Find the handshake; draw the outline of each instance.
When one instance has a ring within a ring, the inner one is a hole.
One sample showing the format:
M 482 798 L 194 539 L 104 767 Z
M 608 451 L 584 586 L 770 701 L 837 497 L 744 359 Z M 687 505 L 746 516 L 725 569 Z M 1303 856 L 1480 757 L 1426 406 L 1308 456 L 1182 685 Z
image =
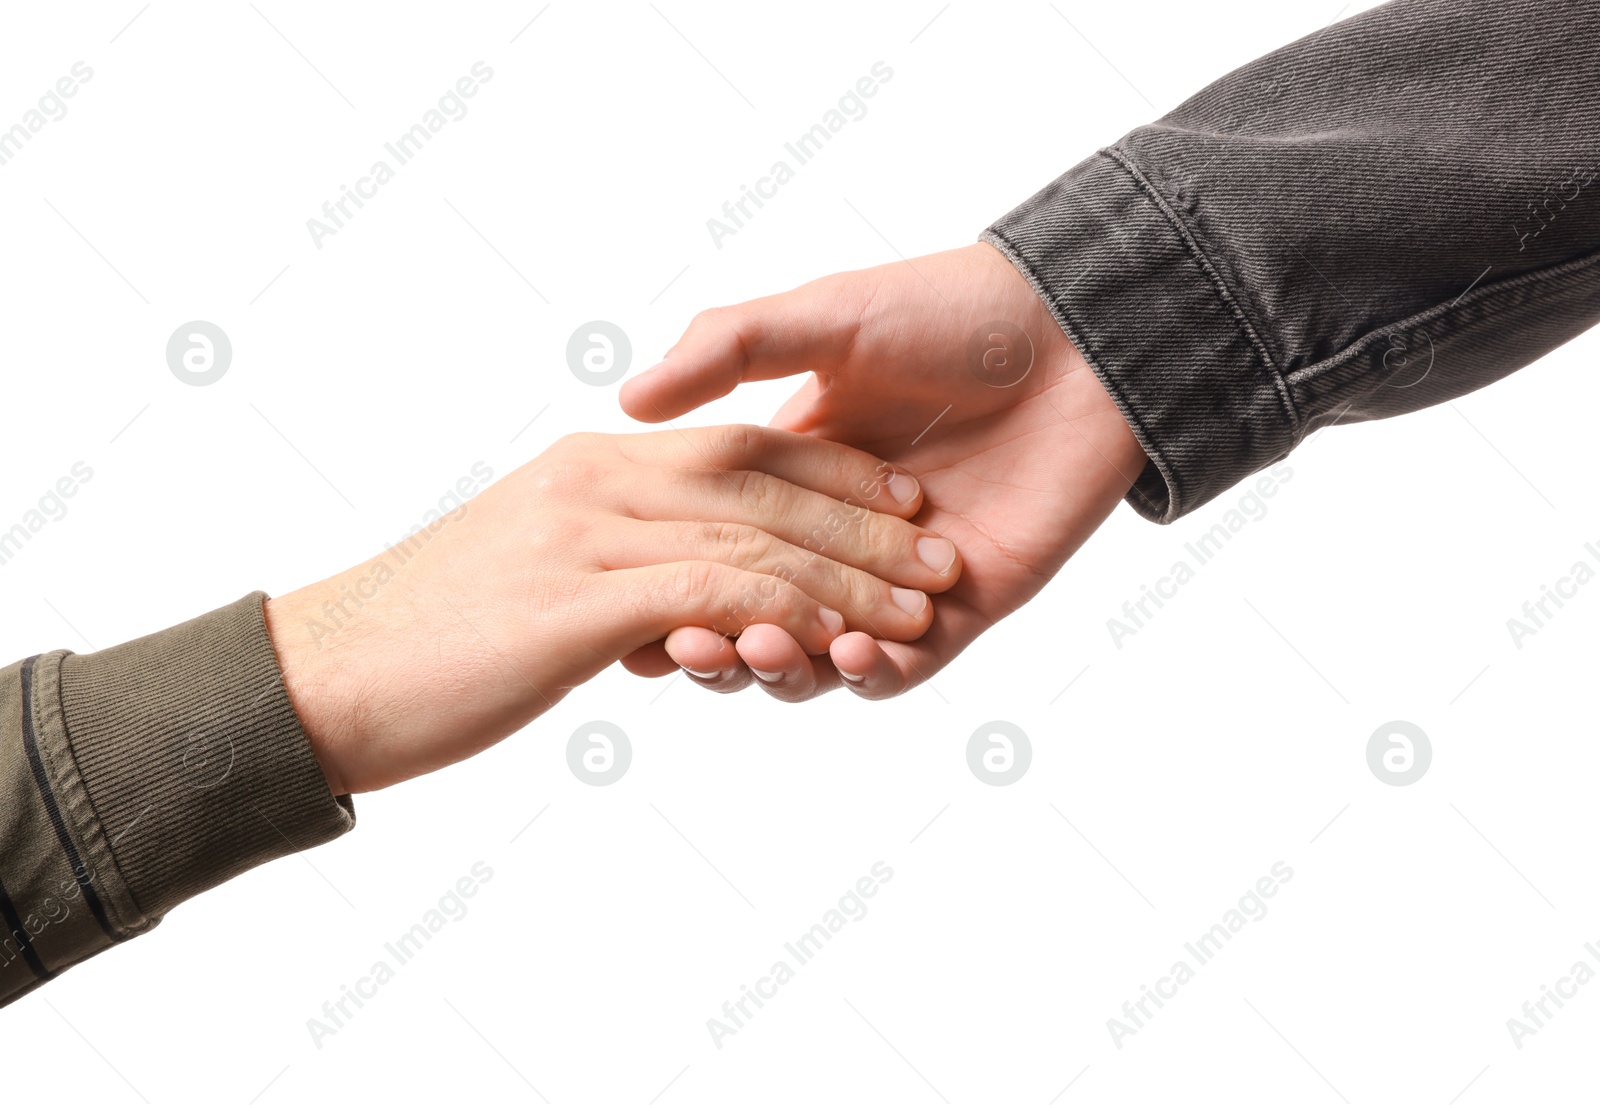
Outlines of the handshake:
M 292 701 L 335 795 L 378 789 L 470 756 L 516 731 L 615 661 L 648 678 L 681 670 L 710 691 L 733 692 L 755 683 L 780 700 L 799 701 L 842 686 L 871 699 L 892 697 L 929 678 L 989 627 L 1034 596 L 1127 493 L 1147 460 L 1127 422 L 1026 279 L 995 248 L 981 244 L 893 265 L 827 277 L 786 293 L 700 314 L 662 362 L 624 385 L 621 406 L 644 423 L 665 423 L 753 381 L 813 373 L 768 427 L 674 428 L 632 435 L 573 434 L 475 497 L 472 510 L 436 533 L 337 636 L 322 642 L 304 632 L 332 597 L 364 578 L 365 565 L 267 602 L 266 619 Z

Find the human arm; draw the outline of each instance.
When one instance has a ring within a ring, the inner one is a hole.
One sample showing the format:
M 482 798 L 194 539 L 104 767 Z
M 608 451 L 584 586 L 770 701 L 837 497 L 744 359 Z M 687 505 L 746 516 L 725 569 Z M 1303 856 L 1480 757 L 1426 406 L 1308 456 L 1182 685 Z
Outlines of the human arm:
M 73 965 L 156 925 L 171 907 L 263 862 L 324 843 L 354 827 L 351 793 L 381 788 L 467 757 L 519 729 L 607 665 L 687 623 L 732 635 L 758 617 L 816 651 L 865 619 L 895 635 L 915 636 L 932 617 L 926 597 L 957 579 L 958 564 L 939 574 L 917 558 L 918 545 L 944 541 L 902 520 L 922 504 L 916 479 L 854 449 L 760 428 L 727 427 L 624 436 L 572 435 L 454 511 L 356 567 L 275 599 L 258 592 L 165 631 L 87 655 L 54 650 L 0 670 L 0 1005 L 12 1001 Z
M 1412 411 L 1467 393 L 1525 365 L 1600 319 L 1600 96 L 1600 9 L 1578 0 L 1514 9 L 1480 0 L 1401 0 L 1334 25 L 1244 67 L 1075 167 L 990 228 L 978 245 L 814 282 L 788 293 L 700 315 L 661 365 L 625 386 L 623 407 L 640 420 L 671 418 L 751 381 L 814 370 L 817 375 L 779 412 L 774 424 L 867 445 L 924 473 L 931 521 L 945 515 L 969 568 L 924 638 L 907 646 L 847 635 L 832 646 L 832 665 L 811 663 L 777 632 L 755 628 L 732 647 L 684 629 L 668 639 L 673 656 L 697 669 L 735 649 L 777 677 L 768 690 L 795 699 L 838 685 L 837 668 L 856 672 L 860 694 L 888 697 L 927 679 L 983 630 L 1032 596 L 1109 512 L 1115 486 L 1143 516 L 1169 523 L 1279 459 L 1320 427 Z M 1031 375 L 981 391 L 970 348 L 999 321 L 1028 337 L 1003 357 L 1034 351 Z M 1043 427 L 1053 400 L 1059 425 Z M 1088 451 L 1078 433 L 1098 428 Z

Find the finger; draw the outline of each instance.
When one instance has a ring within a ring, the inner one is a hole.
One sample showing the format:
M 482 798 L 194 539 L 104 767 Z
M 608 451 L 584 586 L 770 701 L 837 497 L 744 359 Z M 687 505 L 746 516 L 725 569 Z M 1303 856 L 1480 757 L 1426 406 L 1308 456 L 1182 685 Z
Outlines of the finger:
M 586 602 L 593 608 L 594 648 L 611 657 L 623 657 L 679 627 L 700 626 L 731 637 L 756 621 L 783 626 L 808 653 L 825 653 L 830 642 L 844 630 L 844 616 L 818 603 L 793 584 L 778 577 L 743 570 L 717 561 L 687 560 L 645 567 L 612 569 L 585 578 Z
M 644 520 L 710 520 L 758 528 L 796 547 L 860 569 L 889 582 L 929 592 L 942 592 L 956 583 L 962 568 L 955 544 L 927 528 L 807 489 L 758 470 L 680 469 L 667 474 L 653 468 L 619 490 L 629 513 Z
M 624 384 L 619 399 L 626 413 L 645 422 L 662 422 L 730 393 L 740 382 L 771 379 L 837 364 L 847 358 L 870 287 L 859 275 L 846 273 L 823 278 L 789 292 L 699 313 L 660 363 Z
M 934 593 L 946 591 L 958 581 L 961 569 L 958 551 L 949 539 L 916 524 L 829 498 L 758 471 L 736 470 L 717 472 L 686 471 L 673 474 L 670 481 L 638 481 L 622 492 L 627 506 L 637 518 L 652 520 L 711 520 L 758 529 L 816 557 L 823 556 L 898 585 Z
M 777 626 L 758 624 L 747 629 L 735 644 L 738 653 L 765 692 L 783 702 L 797 702 L 807 700 L 838 686 L 838 678 L 826 656 L 814 658 L 807 655 L 793 637 Z
M 629 460 L 656 468 L 680 468 L 699 465 L 713 472 L 758 471 L 845 503 L 862 505 L 874 511 L 909 519 L 922 508 L 922 489 L 915 476 L 867 452 L 834 441 L 783 429 L 741 424 L 642 433 L 616 437 L 615 444 Z
M 837 639 L 830 648 L 830 658 L 844 686 L 865 699 L 883 699 L 899 695 L 913 684 L 907 678 L 906 667 L 898 666 L 890 656 L 885 645 L 867 635 L 853 632 Z
M 717 522 L 617 519 L 605 553 L 604 569 L 640 568 L 666 563 L 689 561 L 716 562 L 789 581 L 814 600 L 844 615 L 847 628 L 870 631 L 876 636 L 905 642 L 923 635 L 933 619 L 933 605 L 925 591 L 903 587 L 809 549 L 795 546 L 755 526 Z M 760 606 L 752 606 L 754 621 L 762 621 Z
M 821 381 L 813 375 L 782 404 L 769 422 L 770 427 L 816 436 L 826 425 L 817 417 L 820 403 L 827 390 Z M 871 441 L 879 437 L 874 435 L 847 436 L 822 433 L 821 438 L 860 441 Z
M 895 642 L 854 633 L 838 637 L 830 648 L 830 658 L 844 685 L 863 698 L 877 700 L 897 696 L 927 682 L 991 625 L 991 620 L 963 599 L 949 597 L 941 601 L 938 615 L 927 633 L 914 642 Z
M 668 654 L 664 640 L 658 640 L 636 650 L 620 659 L 622 666 L 635 675 L 648 678 L 660 677 L 677 671 L 679 666 Z
M 697 684 L 717 692 L 736 692 L 746 687 L 754 680 L 748 669 L 739 658 L 732 639 L 705 628 L 688 627 L 675 629 L 664 639 L 664 650 L 675 667 L 680 667 Z

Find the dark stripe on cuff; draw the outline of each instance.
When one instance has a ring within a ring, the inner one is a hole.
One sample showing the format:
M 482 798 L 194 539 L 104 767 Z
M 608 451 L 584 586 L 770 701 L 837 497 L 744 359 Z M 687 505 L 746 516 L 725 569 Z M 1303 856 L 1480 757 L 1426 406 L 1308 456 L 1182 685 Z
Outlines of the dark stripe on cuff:
M 0 918 L 3 918 L 7 931 L 7 938 L 15 940 L 20 935 L 19 946 L 20 952 L 38 980 L 43 981 L 49 980 L 54 975 L 45 968 L 31 942 L 32 937 L 25 927 L 1 880 L 0 882 Z M 3 949 L 4 940 L 0 940 L 0 949 Z
M 38 656 L 27 658 L 21 670 L 23 744 L 38 787 L 58 838 L 72 868 L 74 876 L 82 888 L 86 903 L 105 934 L 114 942 L 121 942 L 124 937 L 110 923 L 90 876 L 68 832 L 41 758 L 34 733 L 31 704 L 34 666 Z

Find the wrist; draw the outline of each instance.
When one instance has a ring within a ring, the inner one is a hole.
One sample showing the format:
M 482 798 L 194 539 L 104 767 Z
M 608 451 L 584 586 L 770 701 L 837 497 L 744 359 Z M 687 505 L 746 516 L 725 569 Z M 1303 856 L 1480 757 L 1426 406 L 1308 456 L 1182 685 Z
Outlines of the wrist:
M 524 648 L 493 645 L 506 635 L 437 564 L 445 552 L 435 544 L 406 562 L 407 584 L 390 583 L 375 592 L 376 563 L 367 563 L 266 602 L 266 623 L 290 702 L 330 788 L 337 796 L 382 789 L 461 760 L 514 733 L 561 696 L 542 693 L 529 673 L 539 674 L 538 666 L 518 664 Z
M 1129 419 L 1098 375 L 1063 333 L 1061 340 L 1067 351 L 1064 359 L 1076 409 L 1083 413 L 1077 424 L 1106 461 L 1107 480 L 1118 485 L 1118 497 L 1126 496 L 1150 461 L 1149 457 Z
M 335 677 L 324 651 L 311 641 L 306 629 L 310 624 L 299 607 L 306 590 L 300 590 L 282 597 L 266 599 L 264 606 L 264 619 L 291 705 L 331 791 L 337 796 L 351 794 L 341 756 L 347 744 L 347 713 L 335 711 L 333 706 L 342 702 L 331 693 Z
M 981 272 L 980 283 L 995 289 L 1005 317 L 1016 321 L 1034 345 L 1032 385 L 1063 419 L 1067 420 L 1101 463 L 1096 474 L 1099 493 L 1119 499 L 1127 495 L 1150 460 L 1127 415 L 1052 312 L 1043 293 L 1008 256 L 987 241 L 966 248 Z M 1072 479 L 1080 483 L 1086 475 L 1078 472 Z

